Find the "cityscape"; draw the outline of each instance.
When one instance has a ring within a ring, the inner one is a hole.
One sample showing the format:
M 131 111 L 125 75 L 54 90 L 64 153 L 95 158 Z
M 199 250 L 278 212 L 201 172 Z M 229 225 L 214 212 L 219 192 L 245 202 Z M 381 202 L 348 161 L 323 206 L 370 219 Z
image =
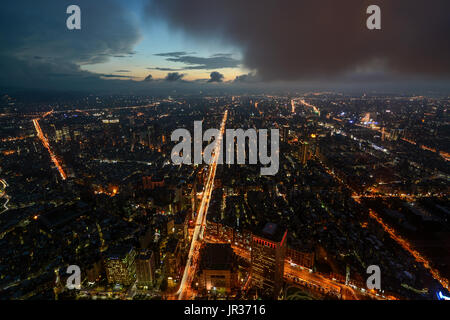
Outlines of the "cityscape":
M 442 62 L 437 55 L 434 66 L 427 66 L 427 56 L 422 56 L 423 68 L 413 59 L 398 64 L 417 71 L 417 77 L 392 75 L 377 63 L 355 73 L 336 76 L 334 63 L 349 64 L 348 59 L 319 63 L 315 67 L 323 78 L 295 78 L 292 73 L 309 74 L 309 67 L 297 61 L 288 67 L 266 60 L 259 66 L 260 55 L 245 56 L 262 47 L 247 39 L 255 29 L 237 37 L 234 27 L 224 39 L 237 40 L 235 45 L 201 42 L 210 33 L 196 30 L 208 22 L 193 23 L 184 30 L 201 38 L 195 51 L 174 33 L 170 41 L 165 38 L 187 20 L 200 21 L 205 15 L 194 9 L 204 2 L 192 0 L 192 11 L 179 1 L 131 1 L 122 7 L 114 0 L 103 0 L 96 4 L 75 0 L 81 9 L 81 38 L 69 45 L 61 39 L 79 31 L 66 29 L 66 5 L 44 0 L 41 12 L 60 10 L 61 30 L 51 35 L 53 24 L 38 36 L 33 33 L 33 26 L 18 28 L 17 37 L 7 36 L 1 53 L 0 98 L 0 300 L 254 300 L 353 300 L 376 301 L 401 300 L 450 300 L 450 255 L 450 85 L 447 46 Z M 154 30 L 134 38 L 135 28 L 121 12 L 126 9 L 133 13 L 152 11 L 164 18 L 169 27 L 153 25 Z M 102 4 L 111 4 L 111 11 L 100 19 L 124 22 L 104 31 L 94 22 Z M 181 129 L 193 134 L 194 154 L 176 148 L 185 141 L 173 133 Z M 9 23 L 28 1 L 5 5 L 10 16 L 0 14 L 1 23 Z M 211 7 L 212 21 L 228 18 L 224 5 Z M 278 160 L 275 174 L 261 174 L 271 163 L 262 161 L 269 156 Z M 210 161 L 174 163 L 174 156 L 206 159 Z M 386 53 L 387 59 L 396 63 L 402 49 L 400 44 L 395 53 Z M 193 133 L 196 122 L 213 135 Z M 109 32 L 115 36 L 99 45 L 97 37 L 109 37 Z M 134 70 L 143 61 L 150 66 L 144 71 Z M 270 48 L 267 57 L 276 57 L 279 49 Z M 297 59 L 290 51 L 283 48 L 286 59 Z M 363 29 L 367 18 L 365 9 L 361 13 Z M 240 14 L 231 25 L 241 27 Z M 298 51 L 299 58 L 309 59 L 308 53 Z M 247 5 L 230 4 L 235 11 Z M 242 53 L 233 53 L 242 44 Z M 262 135 L 270 130 L 278 135 Z
M 2 212 L 1 216 L 2 296 L 18 299 L 36 298 L 53 299 L 255 299 L 259 297 L 277 299 L 433 299 L 438 292 L 447 292 L 449 284 L 448 225 L 448 128 L 448 98 L 365 96 L 356 97 L 329 93 L 311 93 L 298 97 L 276 96 L 229 96 L 156 99 L 151 97 L 86 97 L 86 106 L 54 105 L 50 112 L 38 112 L 35 105 L 20 105 L 13 97 L 3 96 L 2 131 Z M 205 127 L 232 128 L 274 127 L 280 130 L 280 170 L 275 176 L 261 176 L 257 165 L 216 165 L 218 152 L 211 165 L 173 165 L 169 158 L 174 145 L 169 136 L 174 128 L 189 128 L 195 120 L 202 120 Z M 382 290 L 366 290 L 366 270 L 369 265 L 379 265 L 382 271 Z M 68 265 L 79 265 L 82 271 L 82 290 L 65 289 Z M 119 106 L 98 107 L 106 104 Z

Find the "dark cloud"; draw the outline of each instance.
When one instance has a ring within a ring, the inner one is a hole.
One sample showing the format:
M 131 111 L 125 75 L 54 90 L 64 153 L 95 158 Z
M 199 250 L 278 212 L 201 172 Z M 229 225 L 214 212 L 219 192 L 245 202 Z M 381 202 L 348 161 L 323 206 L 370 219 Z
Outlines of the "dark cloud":
M 123 54 L 117 55 L 113 55 L 114 58 L 128 58 L 132 57 L 135 53 L 131 53 L 127 54 Z M 104 56 L 110 56 L 106 54 L 105 54 Z
M 131 76 L 123 75 L 107 74 L 102 74 L 101 77 L 108 78 L 128 78 L 126 79 L 132 78 Z
M 256 75 L 252 73 L 247 73 L 249 74 L 245 74 L 237 76 L 236 76 L 233 82 L 238 83 L 253 83 L 258 81 Z
M 121 76 L 94 74 L 81 69 L 82 65 L 92 64 L 104 62 L 114 56 L 129 56 L 135 54 L 133 50 L 140 37 L 137 27 L 131 21 L 123 7 L 113 0 L 63 0 L 59 1 L 43 0 L 38 2 L 30 0 L 2 3 L 2 9 L 0 13 L 0 39 L 2 39 L 2 48 L 0 52 L 0 86 L 7 87 L 15 87 L 34 88 L 41 87 L 54 89 L 67 88 L 73 89 L 103 87 L 112 80 L 102 80 L 102 78 L 116 78 Z M 66 8 L 72 4 L 80 5 L 82 13 L 82 29 L 70 31 L 66 28 Z M 54 75 L 64 75 L 63 77 Z
M 204 69 L 208 70 L 213 69 L 230 68 L 234 68 L 239 66 L 241 62 L 235 59 L 230 56 L 224 55 L 215 55 L 211 57 L 199 57 L 188 55 L 181 56 L 168 58 L 166 60 L 171 62 L 175 62 L 182 63 L 186 65 L 185 69 L 192 70 L 197 70 Z
M 117 70 L 114 72 L 123 73 L 128 73 L 132 71 L 128 70 Z
M 215 71 L 210 74 L 210 80 L 209 78 L 208 82 L 223 82 L 224 76 L 224 75 L 216 71 Z
M 212 57 L 232 57 L 232 54 L 228 53 L 220 53 L 212 55 Z
M 182 51 L 178 52 L 173 52 L 154 54 L 158 56 L 166 57 L 166 61 L 180 63 L 187 65 L 183 68 L 178 69 L 164 68 L 156 68 L 156 70 L 170 71 L 173 70 L 199 70 L 204 69 L 209 70 L 214 69 L 229 68 L 233 68 L 238 67 L 242 62 L 233 58 L 232 54 L 226 53 L 221 53 L 215 54 L 210 57 L 203 57 L 193 56 L 194 53 L 190 53 Z
M 152 75 L 150 73 L 144 80 L 145 82 L 149 82 L 154 80 Z
M 450 75 L 450 43 L 448 39 L 450 32 L 450 0 L 377 0 L 348 0 L 344 1 L 328 0 L 286 0 L 282 1 L 264 0 L 189 0 L 150 1 L 148 13 L 167 20 L 170 26 L 195 36 L 216 39 L 222 39 L 240 47 L 244 56 L 243 64 L 251 70 L 256 70 L 262 79 L 277 80 L 290 80 L 303 79 L 313 76 L 327 76 L 352 72 L 376 61 L 381 61 L 386 70 L 395 74 L 442 75 Z M 375 3 L 382 8 L 382 30 L 373 31 L 366 29 L 366 10 L 368 6 Z M 212 67 L 216 66 L 192 57 L 180 55 L 170 59 L 176 62 Z
M 154 54 L 155 56 L 172 57 L 178 57 L 191 54 L 194 54 L 195 52 L 190 53 L 188 52 L 183 51 L 179 51 L 177 52 L 172 52 L 162 53 Z
M 162 67 L 152 67 L 150 68 L 146 68 L 149 70 L 167 71 L 182 71 L 186 69 L 183 69 L 172 68 Z
M 177 72 L 171 72 L 170 74 L 169 72 L 165 78 L 166 81 L 171 82 L 175 82 L 181 80 L 185 75 L 186 74 L 181 74 Z

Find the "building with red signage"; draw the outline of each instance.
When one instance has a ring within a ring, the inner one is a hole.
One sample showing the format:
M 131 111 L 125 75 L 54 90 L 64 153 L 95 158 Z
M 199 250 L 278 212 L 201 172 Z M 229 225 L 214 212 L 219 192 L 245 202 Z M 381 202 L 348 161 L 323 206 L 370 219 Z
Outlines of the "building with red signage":
M 283 283 L 284 267 L 287 245 L 287 230 L 273 223 L 267 223 L 261 231 L 252 235 L 251 250 L 251 279 L 252 287 L 256 289 L 258 294 L 263 297 L 270 297 L 277 298 L 281 290 Z

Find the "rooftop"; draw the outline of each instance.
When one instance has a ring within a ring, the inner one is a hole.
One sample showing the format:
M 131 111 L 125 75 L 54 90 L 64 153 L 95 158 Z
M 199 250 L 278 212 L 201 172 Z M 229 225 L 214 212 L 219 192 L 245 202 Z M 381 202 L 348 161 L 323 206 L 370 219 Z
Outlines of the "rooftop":
M 207 243 L 203 249 L 201 261 L 201 269 L 212 270 L 230 270 L 233 265 L 233 258 L 234 254 L 230 244 L 225 244 Z
M 254 233 L 255 235 L 277 243 L 282 241 L 284 234 L 288 231 L 284 228 L 274 223 L 269 222 L 265 224 L 263 228 L 257 229 Z

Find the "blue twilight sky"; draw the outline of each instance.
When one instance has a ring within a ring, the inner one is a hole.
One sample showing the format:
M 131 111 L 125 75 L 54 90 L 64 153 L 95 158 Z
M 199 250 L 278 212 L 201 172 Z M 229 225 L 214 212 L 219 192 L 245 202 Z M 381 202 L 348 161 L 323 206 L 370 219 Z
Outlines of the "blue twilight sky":
M 146 11 L 147 0 L 131 0 L 129 1 L 117 1 L 124 8 L 124 14 L 128 15 L 135 22 L 140 34 L 140 38 L 134 49 L 135 55 L 125 58 L 110 58 L 107 62 L 88 65 L 81 67 L 85 70 L 97 73 L 106 74 L 127 75 L 131 76 L 136 80 L 142 80 L 150 74 L 156 79 L 162 79 L 170 72 L 177 72 L 185 74 L 184 80 L 209 79 L 211 71 L 218 71 L 224 75 L 224 81 L 234 80 L 239 75 L 250 72 L 239 64 L 242 58 L 239 48 L 229 43 L 224 42 L 221 38 L 202 38 L 191 36 L 183 31 L 171 29 L 162 17 L 154 16 Z M 195 65 L 172 61 L 167 61 L 168 56 L 160 56 L 156 54 L 182 52 L 189 57 L 210 58 L 220 54 L 230 55 L 239 65 L 235 67 L 222 67 L 219 63 L 216 68 L 206 69 L 188 69 Z

